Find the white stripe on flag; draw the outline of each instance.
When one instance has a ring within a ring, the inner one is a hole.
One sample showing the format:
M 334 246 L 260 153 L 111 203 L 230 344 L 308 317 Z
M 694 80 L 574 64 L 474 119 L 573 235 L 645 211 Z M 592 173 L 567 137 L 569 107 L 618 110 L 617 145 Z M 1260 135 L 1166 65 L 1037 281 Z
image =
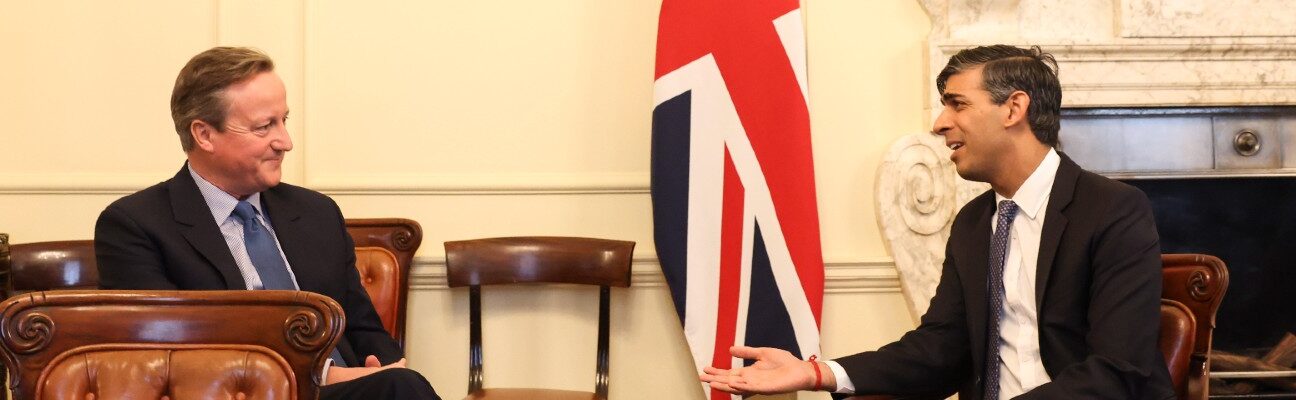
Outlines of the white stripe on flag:
M 684 329 L 697 369 L 710 365 L 714 355 L 718 304 L 717 290 L 719 286 L 721 225 L 724 165 L 724 137 L 726 131 L 743 131 L 713 56 L 707 55 L 659 78 L 655 85 L 655 101 L 658 105 L 687 91 L 691 91 L 690 145 L 688 229 L 687 254 L 687 278 Z
M 774 26 L 793 69 L 803 97 L 808 105 L 809 101 L 805 39 L 805 31 L 803 27 L 802 13 L 798 8 L 774 20 Z

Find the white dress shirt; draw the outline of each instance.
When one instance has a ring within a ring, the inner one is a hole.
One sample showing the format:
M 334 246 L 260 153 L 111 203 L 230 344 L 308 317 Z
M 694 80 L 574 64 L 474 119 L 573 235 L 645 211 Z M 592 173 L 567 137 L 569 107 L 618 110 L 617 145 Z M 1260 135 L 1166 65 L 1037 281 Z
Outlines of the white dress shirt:
M 1005 294 L 1000 332 L 1002 343 L 1000 349 L 1000 398 L 1009 399 L 1051 381 L 1043 365 L 1040 353 L 1036 301 L 1036 276 L 1040 243 L 1047 206 L 1061 158 L 1052 148 L 1047 155 L 1011 198 L 995 193 L 995 204 L 1003 200 L 1013 200 L 1020 209 L 1013 221 L 1003 274 Z M 842 367 L 834 361 L 826 361 L 838 384 L 835 393 L 853 393 L 855 388 Z M 997 208 L 990 221 L 997 220 Z M 991 223 L 991 234 L 997 228 Z

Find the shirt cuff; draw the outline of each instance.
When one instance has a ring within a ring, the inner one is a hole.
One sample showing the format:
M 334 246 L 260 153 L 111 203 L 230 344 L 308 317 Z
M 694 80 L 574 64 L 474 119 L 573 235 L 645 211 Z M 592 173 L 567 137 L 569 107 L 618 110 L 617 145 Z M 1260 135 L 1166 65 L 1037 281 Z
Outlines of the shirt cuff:
M 331 358 L 327 358 L 325 364 L 321 373 L 321 385 L 327 384 L 328 380 L 328 374 L 331 366 L 333 366 L 334 362 Z
M 830 360 L 826 360 L 822 362 L 828 366 L 835 378 L 837 385 L 833 393 L 840 393 L 849 394 L 855 392 L 855 388 L 849 377 L 838 362 Z

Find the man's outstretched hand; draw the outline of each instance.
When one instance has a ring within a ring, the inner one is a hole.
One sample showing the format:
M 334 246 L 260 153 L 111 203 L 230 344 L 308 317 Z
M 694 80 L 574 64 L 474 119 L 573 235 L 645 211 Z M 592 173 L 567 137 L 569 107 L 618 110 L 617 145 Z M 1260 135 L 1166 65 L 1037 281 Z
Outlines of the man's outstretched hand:
M 816 390 L 816 369 L 821 367 L 818 364 L 801 360 L 784 350 L 773 348 L 756 348 L 741 346 L 730 347 L 730 353 L 735 357 L 757 361 L 750 366 L 725 370 L 706 366 L 700 376 L 701 381 L 709 383 L 712 388 L 735 394 L 774 394 L 787 393 L 805 390 Z M 827 367 L 820 369 L 821 387 L 831 388 L 836 386 L 834 377 Z

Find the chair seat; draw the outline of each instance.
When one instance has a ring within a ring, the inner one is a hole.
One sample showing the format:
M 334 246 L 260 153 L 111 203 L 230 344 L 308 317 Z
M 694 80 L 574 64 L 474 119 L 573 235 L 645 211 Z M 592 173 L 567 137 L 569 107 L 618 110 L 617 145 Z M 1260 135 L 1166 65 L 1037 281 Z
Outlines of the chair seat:
M 493 389 L 483 389 L 477 392 L 468 395 L 464 400 L 593 400 L 597 398 L 593 392 L 547 389 L 491 388 Z

